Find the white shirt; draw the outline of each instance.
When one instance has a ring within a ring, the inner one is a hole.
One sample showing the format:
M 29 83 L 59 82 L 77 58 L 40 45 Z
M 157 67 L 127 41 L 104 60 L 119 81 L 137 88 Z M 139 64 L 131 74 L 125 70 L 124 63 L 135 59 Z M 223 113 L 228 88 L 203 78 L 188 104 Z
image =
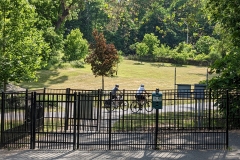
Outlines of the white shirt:
M 137 95 L 141 95 L 145 89 L 143 88 L 145 87 L 139 87 L 136 93 Z

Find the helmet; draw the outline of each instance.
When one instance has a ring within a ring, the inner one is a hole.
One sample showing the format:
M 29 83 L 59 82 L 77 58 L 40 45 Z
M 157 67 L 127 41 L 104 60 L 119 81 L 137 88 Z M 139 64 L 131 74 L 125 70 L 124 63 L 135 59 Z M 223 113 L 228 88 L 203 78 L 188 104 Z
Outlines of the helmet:
M 141 84 L 141 87 L 144 87 L 144 84 Z
M 119 87 L 118 83 L 117 85 L 116 83 L 115 87 Z

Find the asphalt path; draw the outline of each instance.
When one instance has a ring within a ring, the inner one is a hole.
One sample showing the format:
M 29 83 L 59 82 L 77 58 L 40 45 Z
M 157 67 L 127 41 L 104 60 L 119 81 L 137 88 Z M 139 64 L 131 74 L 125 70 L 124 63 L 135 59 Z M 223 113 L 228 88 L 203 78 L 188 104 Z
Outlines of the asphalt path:
M 108 150 L 78 150 L 44 149 L 35 149 L 37 150 L 23 149 L 19 150 L 3 149 L 0 150 L 0 160 L 23 160 L 27 159 L 36 160 L 77 160 L 81 159 L 86 160 L 100 160 L 104 159 L 117 160 L 240 160 L 240 131 L 238 130 L 236 131 L 229 131 L 229 148 L 225 149 L 226 150 L 221 149 L 217 150 L 218 149 L 210 150 L 124 150 L 120 151 Z

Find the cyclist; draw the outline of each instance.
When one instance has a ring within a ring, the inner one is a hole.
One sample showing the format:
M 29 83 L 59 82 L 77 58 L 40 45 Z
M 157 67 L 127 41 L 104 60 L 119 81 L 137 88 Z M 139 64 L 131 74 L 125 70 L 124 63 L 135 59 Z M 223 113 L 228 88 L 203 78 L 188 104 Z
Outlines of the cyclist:
M 148 94 L 145 89 L 144 86 L 144 84 L 141 84 L 136 93 L 135 97 L 138 102 L 140 102 L 141 105 L 141 107 L 146 98 L 144 94 L 144 93 Z
M 121 91 L 119 91 L 119 85 L 117 83 L 114 88 L 112 90 L 112 97 L 110 98 L 117 100 L 117 92 L 118 90 L 121 94 Z

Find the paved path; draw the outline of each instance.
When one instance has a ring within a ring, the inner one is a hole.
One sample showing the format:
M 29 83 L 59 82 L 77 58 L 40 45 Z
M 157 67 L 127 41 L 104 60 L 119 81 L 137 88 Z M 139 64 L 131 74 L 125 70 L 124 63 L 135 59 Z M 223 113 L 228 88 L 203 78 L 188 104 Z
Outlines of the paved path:
M 75 150 L 77 151 L 61 150 L 0 150 L 0 160 L 11 160 L 32 159 L 39 159 L 43 160 L 44 159 L 67 160 L 71 159 L 72 160 L 76 159 L 87 160 L 109 159 L 118 160 L 159 160 L 163 159 L 166 160 L 173 160 L 177 159 L 184 160 L 204 160 L 208 159 L 213 160 L 240 160 L 240 130 L 236 131 L 229 131 L 229 150 L 174 150 L 170 151 L 162 150 L 151 150 L 129 151 L 95 151 L 91 150 L 87 151 L 83 151 Z

